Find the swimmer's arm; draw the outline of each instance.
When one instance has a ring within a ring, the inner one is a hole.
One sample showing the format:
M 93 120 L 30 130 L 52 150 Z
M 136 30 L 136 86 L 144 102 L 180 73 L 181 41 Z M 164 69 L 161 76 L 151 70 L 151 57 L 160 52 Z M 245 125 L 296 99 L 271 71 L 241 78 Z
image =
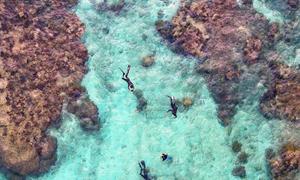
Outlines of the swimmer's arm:
M 119 68 L 123 75 L 124 77 L 125 73 L 121 68 Z

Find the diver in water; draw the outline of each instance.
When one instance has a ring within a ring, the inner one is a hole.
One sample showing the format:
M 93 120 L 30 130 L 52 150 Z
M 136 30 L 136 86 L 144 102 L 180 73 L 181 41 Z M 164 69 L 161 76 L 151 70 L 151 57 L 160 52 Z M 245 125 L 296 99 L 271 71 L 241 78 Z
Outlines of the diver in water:
M 134 90 L 134 86 L 129 77 L 128 76 L 128 75 L 130 71 L 130 67 L 132 66 L 128 65 L 127 71 L 126 75 L 125 73 L 120 67 L 120 69 L 123 74 L 122 77 L 123 80 L 127 82 L 128 86 L 128 88 L 132 93 Z
M 139 161 L 140 172 L 140 176 L 142 176 L 144 180 L 150 180 L 150 176 L 148 174 L 149 171 L 148 170 L 146 167 L 145 162 L 143 159 L 140 163 Z
M 178 107 L 176 105 L 175 101 L 175 97 L 173 96 L 168 96 L 170 99 L 170 103 L 171 109 L 170 109 L 166 112 L 172 112 L 172 113 L 176 119 L 177 117 L 177 111 Z
M 162 160 L 163 161 L 167 160 L 168 156 L 168 154 L 164 153 L 163 152 L 161 156 Z
M 170 163 L 173 161 L 173 158 L 167 154 L 166 153 L 162 153 L 161 156 L 162 161 L 166 161 Z

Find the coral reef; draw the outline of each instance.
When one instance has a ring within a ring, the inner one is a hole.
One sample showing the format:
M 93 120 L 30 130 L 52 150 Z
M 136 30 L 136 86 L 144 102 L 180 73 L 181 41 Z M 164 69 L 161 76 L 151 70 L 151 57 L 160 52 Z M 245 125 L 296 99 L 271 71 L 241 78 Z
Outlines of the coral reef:
M 141 62 L 142 66 L 147 67 L 148 67 L 152 66 L 155 62 L 155 55 L 148 55 L 142 58 L 142 64 Z
M 214 99 L 219 104 L 218 111 L 218 115 L 224 125 L 229 124 L 231 118 L 235 113 L 235 107 L 241 101 L 242 97 L 238 92 L 240 78 L 241 74 L 249 69 L 244 64 L 254 64 L 258 62 L 262 49 L 270 44 L 264 42 L 268 40 L 272 36 L 267 36 L 269 29 L 276 29 L 263 16 L 255 12 L 246 1 L 242 7 L 237 6 L 236 1 L 232 0 L 221 1 L 217 0 L 211 1 L 202 1 L 198 0 L 191 3 L 183 4 L 171 22 L 158 21 L 156 24 L 157 29 L 162 36 L 167 39 L 175 51 L 181 53 L 195 56 L 202 60 L 198 70 L 206 77 L 207 84 L 211 91 Z
M 81 97 L 75 101 L 71 101 L 67 106 L 67 111 L 77 116 L 80 120 L 80 126 L 81 126 L 83 130 L 92 131 L 99 130 L 100 127 L 97 113 L 98 114 L 96 106 L 86 97 Z
M 248 162 L 248 158 L 250 156 L 245 152 L 241 152 L 238 156 L 238 161 L 241 163 L 247 163 Z
M 281 180 L 286 179 L 292 179 L 296 172 L 299 172 L 300 168 L 300 147 L 295 145 L 296 144 L 289 143 L 285 145 L 284 145 L 280 151 L 278 156 L 276 156 L 272 158 L 268 161 L 270 167 L 272 178 L 275 179 Z
M 239 141 L 234 141 L 231 146 L 233 152 L 237 153 L 241 151 L 242 145 Z
M 299 5 L 299 1 L 275 1 L 278 3 L 285 3 L 282 10 L 290 12 L 287 15 L 291 20 L 282 25 L 274 23 L 269 23 L 263 16 L 259 14 L 251 7 L 252 1 L 241 1 L 242 5 L 237 5 L 236 1 L 232 0 L 219 0 L 205 1 L 197 0 L 190 3 L 183 3 L 181 7 L 173 18 L 171 22 L 160 20 L 156 22 L 156 29 L 169 44 L 172 50 L 183 55 L 191 55 L 199 59 L 199 65 L 198 70 L 205 78 L 209 88 L 215 101 L 218 105 L 218 116 L 223 125 L 228 125 L 232 116 L 235 114 L 235 108 L 247 95 L 248 89 L 254 89 L 249 86 L 255 86 L 262 84 L 267 88 L 267 92 L 260 98 L 260 109 L 262 114 L 267 117 L 275 117 L 288 120 L 294 122 L 299 122 L 300 116 L 300 70 L 284 64 L 280 54 L 276 48 L 278 44 L 287 43 L 297 43 L 299 39 L 299 22 L 296 17 L 298 12 L 296 11 Z M 270 165 L 271 174 L 274 179 L 289 179 L 295 172 L 299 170 L 299 148 L 283 148 L 282 152 L 278 157 L 272 149 L 266 150 L 266 157 Z M 247 163 L 248 156 L 245 152 L 241 152 L 242 145 L 237 141 L 232 142 L 232 151 L 236 153 L 240 152 L 237 159 L 241 163 Z M 237 166 L 232 171 L 232 175 L 242 177 L 246 177 L 246 169 L 242 166 Z M 251 85 L 249 79 L 256 82 Z M 270 4 L 276 4 L 272 0 Z
M 51 137 L 46 133 L 49 126 L 59 122 L 63 103 L 70 103 L 80 98 L 84 93 L 84 89 L 80 87 L 80 82 L 86 70 L 84 66 L 87 56 L 87 51 L 80 39 L 84 31 L 84 26 L 74 14 L 68 12 L 68 9 L 74 6 L 77 2 L 76 0 L 56 1 L 40 0 L 42 1 L 26 1 L 28 0 L 16 1 L 5 0 L 0 2 L 0 50 L 0 121 L 0 164 L 11 172 L 21 175 L 25 175 L 44 172 L 55 162 L 56 156 L 56 142 L 55 138 Z M 89 113 L 85 112 L 83 114 L 92 119 L 96 119 L 97 111 L 94 106 Z
M 264 4 L 268 6 L 269 8 L 280 12 L 281 14 L 282 15 L 286 17 L 286 18 L 290 18 L 294 16 L 296 11 L 297 10 L 298 10 L 300 2 L 299 0 L 264 0 Z
M 235 176 L 242 177 L 242 178 L 246 177 L 246 171 L 244 166 L 239 166 L 235 167 L 232 171 L 232 175 Z
M 182 97 L 182 103 L 185 108 L 188 108 L 193 105 L 193 101 L 192 98 L 188 97 L 184 97 L 183 99 Z
M 287 4 L 289 7 L 290 8 L 294 10 L 298 8 L 299 6 L 299 0 L 287 0 Z
M 218 0 L 208 1 L 197 0 L 190 3 L 184 3 L 170 22 L 159 20 L 156 24 L 157 30 L 163 38 L 167 40 L 174 51 L 186 55 L 191 55 L 200 59 L 198 70 L 205 78 L 209 88 L 215 101 L 218 105 L 218 116 L 223 125 L 228 125 L 236 110 L 236 106 L 247 96 L 243 82 L 249 79 L 248 75 L 253 73 L 262 79 L 261 74 L 268 78 L 264 79 L 265 85 L 270 89 L 264 97 L 261 106 L 262 111 L 273 114 L 277 117 L 284 118 L 291 120 L 296 120 L 300 119 L 298 106 L 300 101 L 299 95 L 299 79 L 287 77 L 283 80 L 269 77 L 273 77 L 277 70 L 270 66 L 272 61 L 267 60 L 268 53 L 273 50 L 275 45 L 284 34 L 280 32 L 280 28 L 278 24 L 269 22 L 252 8 L 251 1 L 243 1 L 240 7 L 235 0 L 228 0 L 222 1 Z M 285 91 L 284 95 L 272 95 L 268 98 L 275 87 L 278 90 Z M 288 81 L 288 89 L 283 83 Z M 300 72 L 295 70 L 294 76 Z M 279 100 L 271 100 L 280 96 Z M 291 39 L 293 39 L 293 33 L 291 33 Z M 273 106 L 274 104 L 278 109 Z
M 261 99 L 260 108 L 263 114 L 268 117 L 277 117 L 283 119 L 285 119 L 296 122 L 299 122 L 300 118 L 300 75 L 299 71 L 281 63 L 277 62 L 272 62 L 274 63 L 270 63 L 270 68 L 273 74 L 268 90 Z
M 123 8 L 124 8 L 125 4 L 125 0 L 120 0 L 116 3 L 111 3 L 113 4 L 108 3 L 107 0 L 104 0 L 104 1 L 97 4 L 98 3 L 93 2 L 91 3 L 96 4 L 96 9 L 99 11 L 109 11 L 115 13 L 117 15 L 119 15 Z

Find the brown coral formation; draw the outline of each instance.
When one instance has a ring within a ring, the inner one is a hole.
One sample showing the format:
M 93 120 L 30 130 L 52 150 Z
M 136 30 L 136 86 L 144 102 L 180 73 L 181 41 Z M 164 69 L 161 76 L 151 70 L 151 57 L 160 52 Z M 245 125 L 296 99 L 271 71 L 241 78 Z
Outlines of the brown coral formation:
M 287 3 L 289 7 L 293 9 L 297 9 L 299 6 L 299 0 L 287 0 Z
M 99 130 L 100 127 L 97 114 L 97 109 L 95 105 L 90 101 L 84 97 L 82 97 L 74 101 L 72 101 L 68 104 L 67 109 L 68 112 L 72 113 L 77 116 L 80 120 L 80 125 L 82 128 L 82 129 L 90 131 Z
M 298 122 L 300 121 L 300 72 L 288 66 L 281 63 L 277 63 L 273 62 L 273 63 L 269 64 L 273 74 L 273 78 L 271 79 L 271 83 L 267 91 L 262 98 L 260 106 L 262 112 L 268 117 L 277 117 L 282 119 L 286 119 L 291 121 Z
M 21 1 L 8 0 L 0 1 L 0 73 L 0 163 L 7 169 L 12 172 L 22 175 L 26 175 L 32 173 L 39 173 L 45 171 L 55 162 L 56 140 L 46 134 L 47 128 L 52 124 L 59 121 L 63 104 L 74 101 L 81 97 L 84 91 L 79 84 L 86 70 L 84 64 L 87 57 L 87 51 L 80 41 L 80 38 L 84 31 L 84 26 L 74 14 L 68 13 L 68 9 L 74 6 L 78 2 L 75 0 L 57 1 L 55 0 L 51 1 L 45 0 L 35 1 L 19 0 Z M 97 115 L 97 111 L 93 110 L 92 115 Z
M 122 10 L 125 7 L 126 3 L 125 5 L 125 0 L 119 0 L 118 2 L 110 4 L 106 1 L 108 0 L 104 0 L 104 1 L 97 4 L 96 2 L 92 1 L 94 5 L 95 4 L 96 5 L 96 9 L 99 11 L 109 11 L 115 13 L 117 15 L 119 15 Z
M 200 0 L 183 4 L 171 22 L 157 21 L 156 27 L 159 32 L 170 44 L 175 52 L 197 56 L 201 61 L 198 70 L 205 76 L 206 80 L 215 101 L 218 105 L 218 116 L 224 125 L 229 124 L 231 118 L 235 113 L 235 108 L 245 96 L 241 90 L 243 85 L 241 81 L 245 80 L 244 74 L 251 74 L 254 70 L 260 76 L 259 71 L 264 72 L 265 76 L 274 77 L 268 79 L 266 84 L 269 90 L 262 99 L 261 106 L 262 111 L 265 115 L 272 114 L 276 117 L 289 119 L 293 121 L 300 119 L 299 108 L 300 99 L 299 94 L 299 89 L 300 83 L 298 70 L 294 70 L 286 66 L 275 67 L 271 67 L 269 63 L 276 60 L 269 61 L 267 57 L 268 53 L 282 36 L 278 24 L 274 23 L 270 24 L 263 16 L 255 12 L 251 6 L 251 1 L 242 1 L 242 6 L 238 6 L 235 0 L 224 0 L 226 1 L 215 0 L 211 1 Z M 284 67 L 291 76 L 286 77 L 278 76 L 279 71 Z
M 250 6 L 250 2 L 244 1 L 243 7 L 239 7 L 235 0 L 217 0 L 209 1 L 199 0 L 191 3 L 183 4 L 173 19 L 171 23 L 160 21 L 156 23 L 157 29 L 163 37 L 169 41 L 176 52 L 193 55 L 203 60 L 199 67 L 199 72 L 204 75 L 215 100 L 219 104 L 218 113 L 219 117 L 225 125 L 229 123 L 231 118 L 235 113 L 235 107 L 241 101 L 241 97 L 238 92 L 240 77 L 248 69 L 244 67 L 244 61 L 247 65 L 258 63 L 262 48 L 270 45 L 264 42 L 276 36 L 267 36 L 269 29 L 275 29 L 274 25 L 270 25 L 266 19 L 261 15 L 255 12 Z
M 290 179 L 294 179 L 293 177 L 300 169 L 300 147 L 295 145 L 291 143 L 287 143 L 289 144 L 284 145 L 281 150 L 278 156 L 271 158 L 273 159 L 268 160 L 271 173 L 273 179 L 281 180 Z
M 254 64 L 258 60 L 262 47 L 262 43 L 260 39 L 255 38 L 251 37 L 253 38 L 249 38 L 246 42 L 246 45 L 244 49 L 244 53 L 246 62 L 249 64 Z

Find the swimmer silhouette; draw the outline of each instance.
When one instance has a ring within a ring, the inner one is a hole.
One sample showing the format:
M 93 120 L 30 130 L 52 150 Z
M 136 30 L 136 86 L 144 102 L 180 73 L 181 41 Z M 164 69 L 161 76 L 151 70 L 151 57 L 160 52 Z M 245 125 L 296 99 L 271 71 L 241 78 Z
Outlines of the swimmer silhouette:
M 127 68 L 127 72 L 125 75 L 125 73 L 120 67 L 121 72 L 123 73 L 122 78 L 123 80 L 127 82 L 128 86 L 128 88 L 132 93 L 134 90 L 134 86 L 129 77 L 128 76 L 128 75 L 130 71 L 131 66 L 129 64 Z
M 164 161 L 168 158 L 168 155 L 164 153 L 162 153 L 161 157 L 163 162 Z
M 146 167 L 145 162 L 143 159 L 140 163 L 139 161 L 140 172 L 140 176 L 142 176 L 144 180 L 151 180 L 148 174 L 149 171 L 148 170 Z
M 166 161 L 170 163 L 173 161 L 173 158 L 166 153 L 162 153 L 161 156 L 162 161 Z
M 176 119 L 177 117 L 177 111 L 178 107 L 176 105 L 175 101 L 175 97 L 173 96 L 168 96 L 170 99 L 170 103 L 171 109 L 170 109 L 166 112 L 172 112 L 172 113 Z

